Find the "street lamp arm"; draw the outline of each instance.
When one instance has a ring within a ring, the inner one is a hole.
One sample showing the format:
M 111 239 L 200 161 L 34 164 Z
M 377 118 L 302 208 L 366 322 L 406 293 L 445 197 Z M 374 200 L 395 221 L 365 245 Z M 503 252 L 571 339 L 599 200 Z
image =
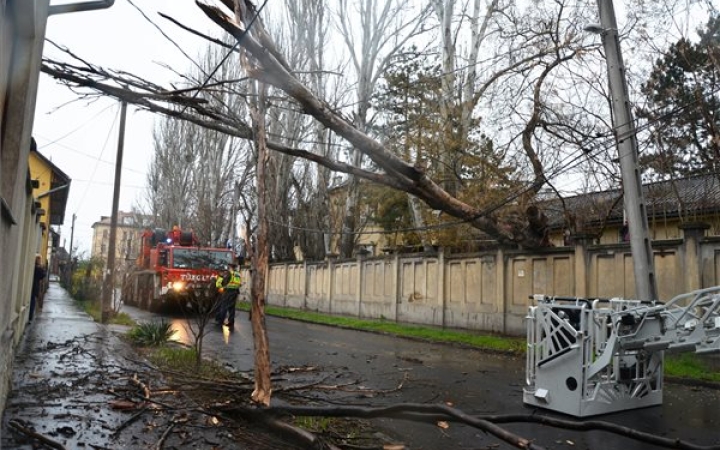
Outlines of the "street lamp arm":
M 39 199 L 45 197 L 61 190 L 66 189 L 70 187 L 70 183 L 64 185 L 53 188 L 43 193 L 39 194 L 36 198 Z

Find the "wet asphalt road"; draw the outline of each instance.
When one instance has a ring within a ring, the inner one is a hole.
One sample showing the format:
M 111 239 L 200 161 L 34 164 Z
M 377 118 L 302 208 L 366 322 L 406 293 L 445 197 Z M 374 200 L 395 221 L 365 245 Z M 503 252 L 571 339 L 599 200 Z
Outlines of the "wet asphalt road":
M 524 360 L 445 345 L 440 345 L 376 334 L 268 317 L 267 321 L 273 369 L 285 366 L 295 367 L 316 366 L 329 373 L 342 373 L 379 394 L 347 397 L 346 403 L 378 406 L 404 402 L 449 404 L 469 414 L 555 414 L 523 406 Z M 720 391 L 667 383 L 664 392 L 664 405 L 592 418 L 611 422 L 666 437 L 682 439 L 697 445 L 720 445 Z M 406 421 L 383 419 L 376 422 L 385 433 L 413 450 L 462 449 L 508 449 L 513 447 L 477 430 L 460 424 L 450 423 L 448 428 Z M 612 449 L 641 450 L 662 448 L 599 431 L 574 432 L 529 424 L 508 424 L 506 428 L 547 448 L 603 450 Z M 246 313 L 238 311 L 234 332 L 214 326 L 204 340 L 205 354 L 240 371 L 252 371 L 252 343 L 251 330 Z M 172 319 L 180 341 L 189 342 L 183 319 Z M 125 306 L 123 310 L 139 320 L 150 320 L 154 315 Z

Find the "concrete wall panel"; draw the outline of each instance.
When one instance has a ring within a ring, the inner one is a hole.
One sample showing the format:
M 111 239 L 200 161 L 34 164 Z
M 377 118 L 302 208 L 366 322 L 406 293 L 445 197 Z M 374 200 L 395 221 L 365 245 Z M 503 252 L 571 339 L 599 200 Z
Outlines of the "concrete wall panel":
M 289 306 L 330 313 L 370 318 L 380 318 L 402 322 L 487 331 L 521 335 L 525 333 L 524 319 L 533 294 L 573 296 L 577 285 L 587 286 L 588 297 L 611 297 L 634 298 L 634 274 L 629 244 L 614 244 L 551 250 L 536 253 L 506 252 L 499 251 L 445 258 L 442 254 L 430 257 L 397 255 L 364 260 L 288 265 L 272 270 L 270 278 L 274 301 L 283 301 Z M 704 239 L 695 253 L 683 251 L 684 241 L 666 241 L 660 249 L 655 249 L 655 270 L 661 300 L 668 300 L 685 290 L 688 264 L 696 264 L 695 270 L 704 287 L 715 286 L 720 278 L 720 239 Z M 695 261 L 686 255 L 696 255 Z

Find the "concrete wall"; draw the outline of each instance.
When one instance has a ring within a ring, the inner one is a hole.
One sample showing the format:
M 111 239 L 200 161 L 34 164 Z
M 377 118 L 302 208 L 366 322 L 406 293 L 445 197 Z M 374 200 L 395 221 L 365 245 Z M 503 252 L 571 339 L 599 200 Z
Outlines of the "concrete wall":
M 408 255 L 315 263 L 293 263 L 270 265 L 267 304 L 363 318 L 382 318 L 398 322 L 487 331 L 513 335 L 525 335 L 525 318 L 532 294 L 609 298 L 613 297 L 634 298 L 635 292 L 630 244 L 586 245 L 582 238 L 577 246 L 548 249 L 541 252 L 513 251 L 497 251 L 466 255 L 446 256 L 441 253 L 429 256 Z M 660 299 L 666 301 L 681 293 L 720 284 L 720 237 L 704 237 L 704 227 L 690 226 L 683 230 L 684 239 L 653 242 L 655 271 Z
M 39 244 L 40 229 L 29 176 L 28 162 L 41 56 L 49 0 L 7 0 L 0 3 L 0 125 L 0 211 L 0 300 L 0 410 L 4 409 L 7 397 L 15 348 L 26 326 L 34 257 Z

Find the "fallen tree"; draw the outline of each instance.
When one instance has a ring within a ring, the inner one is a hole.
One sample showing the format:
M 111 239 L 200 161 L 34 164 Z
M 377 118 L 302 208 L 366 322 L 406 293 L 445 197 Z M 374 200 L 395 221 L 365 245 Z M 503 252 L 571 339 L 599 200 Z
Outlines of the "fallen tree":
M 302 149 L 290 147 L 268 139 L 267 149 L 311 161 L 334 171 L 349 174 L 414 196 L 423 201 L 430 209 L 440 211 L 479 230 L 502 245 L 535 248 L 547 245 L 545 230 L 534 230 L 537 215 L 543 212 L 534 210 L 522 211 L 513 210 L 510 214 L 500 213 L 507 204 L 526 202 L 549 181 L 540 173 L 535 173 L 535 180 L 494 208 L 480 208 L 466 202 L 446 191 L 428 175 L 424 169 L 400 158 L 382 143 L 356 128 L 342 113 L 333 109 L 311 91 L 295 76 L 259 20 L 254 21 L 252 27 L 247 27 L 257 13 L 251 3 L 226 0 L 224 4 L 232 11 L 236 9 L 245 11 L 245 16 L 236 19 L 216 7 L 197 2 L 201 10 L 211 19 L 238 40 L 239 47 L 231 47 L 227 50 L 241 52 L 247 60 L 247 72 L 250 77 L 268 84 L 282 91 L 298 105 L 303 111 L 344 139 L 373 162 L 376 170 L 370 170 Z M 128 73 L 99 67 L 68 50 L 64 50 L 74 63 L 43 58 L 41 70 L 77 92 L 81 98 L 99 94 L 113 97 L 146 110 L 189 122 L 242 139 L 254 140 L 253 126 L 233 112 L 212 101 L 212 94 L 205 94 L 210 89 L 231 89 L 239 80 L 223 80 L 182 89 L 163 86 Z M 227 44 L 203 35 L 207 40 L 227 48 Z

